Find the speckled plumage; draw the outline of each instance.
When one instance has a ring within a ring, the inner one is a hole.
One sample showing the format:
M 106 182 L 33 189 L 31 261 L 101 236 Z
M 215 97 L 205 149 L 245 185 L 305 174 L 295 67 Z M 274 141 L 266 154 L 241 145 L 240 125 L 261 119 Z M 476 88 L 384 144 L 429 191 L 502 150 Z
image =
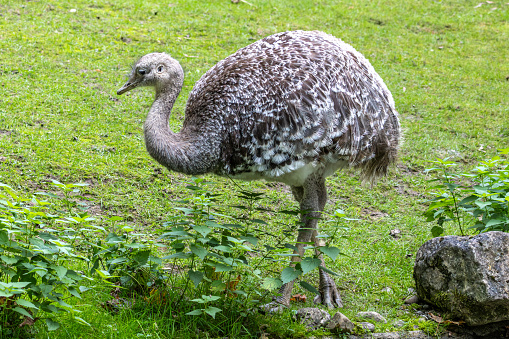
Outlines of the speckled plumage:
M 210 131 L 227 137 L 222 147 L 220 166 L 215 171 L 218 175 L 251 176 L 269 180 L 286 181 L 277 179 L 310 163 L 318 172 L 337 162 L 368 169 L 365 173 L 368 177 L 384 173 L 388 164 L 395 157 L 400 133 L 398 118 L 390 92 L 368 61 L 349 45 L 334 37 L 321 32 L 306 32 L 298 31 L 277 34 L 253 43 L 221 61 L 207 72 L 196 84 L 189 97 L 184 128 L 191 123 L 195 125 L 200 116 L 207 115 L 207 119 L 218 123 Z M 381 162 L 382 167 L 373 166 L 370 162 Z
M 168 125 L 170 111 L 183 85 L 183 71 L 177 61 L 163 53 L 152 53 L 141 58 L 136 64 L 129 80 L 117 93 L 121 94 L 137 86 L 155 86 L 156 97 L 144 126 L 147 150 L 159 162 L 171 170 L 189 174 L 211 173 L 247 180 L 261 179 L 284 182 L 290 185 L 302 210 L 322 211 L 326 201 L 325 177 L 342 167 L 355 167 L 360 169 L 364 179 L 371 180 L 386 173 L 388 166 L 395 160 L 401 133 L 398 117 L 391 94 L 380 77 L 366 59 L 349 45 L 330 35 L 320 32 L 293 31 L 280 33 L 267 37 L 237 51 L 208 70 L 195 85 L 188 98 L 183 126 L 179 134 L 171 132 Z M 322 293 L 320 301 L 330 306 L 342 304 L 333 281 L 323 270 L 320 277 L 320 287 L 332 286 L 333 292 Z M 306 242 L 316 238 L 316 219 L 303 217 L 305 227 L 299 230 L 299 242 Z M 289 302 L 288 287 L 285 287 L 283 304 Z

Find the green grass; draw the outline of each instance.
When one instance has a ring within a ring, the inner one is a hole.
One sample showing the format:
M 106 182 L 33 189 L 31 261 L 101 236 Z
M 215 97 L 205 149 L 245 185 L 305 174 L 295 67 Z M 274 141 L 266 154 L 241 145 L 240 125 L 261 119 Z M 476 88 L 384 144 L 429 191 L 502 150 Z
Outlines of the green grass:
M 141 126 L 154 96 L 151 92 L 141 90 L 119 97 L 115 95 L 136 58 L 153 51 L 166 51 L 180 61 L 185 71 L 185 83 L 170 120 L 172 128 L 177 131 L 183 119 L 185 101 L 193 85 L 206 70 L 241 47 L 272 33 L 293 29 L 324 30 L 351 44 L 368 58 L 393 94 L 405 134 L 398 165 L 386 179 L 371 189 L 359 185 L 357 174 L 346 171 L 327 179 L 330 196 L 327 213 L 343 207 L 350 217 L 362 219 L 351 223 L 347 241 L 338 244 L 346 255 L 329 266 L 342 273 L 338 280 L 346 307 L 340 311 L 353 319 L 358 311 L 376 311 L 387 317 L 390 325 L 395 319 L 418 319 L 399 308 L 413 285 L 412 272 L 416 249 L 431 237 L 430 228 L 422 216 L 428 184 L 423 170 L 437 157 L 450 157 L 466 168 L 509 145 L 509 64 L 507 54 L 509 47 L 509 5 L 503 0 L 475 8 L 479 1 L 320 1 L 276 1 L 252 0 L 235 4 L 230 1 L 173 1 L 172 5 L 159 1 L 120 0 L 115 2 L 97 1 L 6 1 L 0 5 L 0 181 L 22 191 L 33 192 L 50 189 L 49 180 L 90 183 L 86 193 L 91 213 L 102 215 L 121 215 L 138 228 L 153 230 L 172 214 L 177 201 L 189 194 L 183 189 L 186 177 L 160 168 L 145 152 Z M 135 337 L 140 334 L 157 338 L 171 338 L 176 334 L 162 315 L 134 312 L 112 317 L 97 304 L 108 299 L 108 292 L 97 292 L 81 302 L 84 319 L 91 323 L 92 329 L 69 321 L 53 337 L 78 338 L 93 333 L 95 338 Z M 267 192 L 263 205 L 278 209 L 296 207 L 289 191 L 280 184 L 240 183 L 244 188 Z M 234 196 L 231 182 L 218 178 L 210 178 L 217 182 L 217 192 Z M 269 215 L 275 223 L 293 224 L 293 219 Z M 389 231 L 396 228 L 402 231 L 401 239 L 390 238 Z M 381 292 L 384 287 L 392 287 L 392 293 Z M 458 231 L 450 228 L 445 231 L 451 235 Z M 389 324 L 376 329 L 391 330 Z M 42 329 L 38 337 L 48 337 Z

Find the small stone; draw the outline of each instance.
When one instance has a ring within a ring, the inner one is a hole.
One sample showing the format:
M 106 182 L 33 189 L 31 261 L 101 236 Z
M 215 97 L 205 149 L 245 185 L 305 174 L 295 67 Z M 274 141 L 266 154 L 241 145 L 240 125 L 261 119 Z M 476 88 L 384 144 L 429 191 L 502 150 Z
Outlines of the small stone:
M 400 238 L 401 230 L 397 229 L 392 229 L 394 230 L 391 230 L 389 234 L 391 234 L 389 235 L 396 239 Z
M 405 324 L 405 322 L 401 320 L 398 320 L 394 322 L 393 325 L 394 327 L 399 328 L 404 326 Z
M 387 323 L 387 320 L 377 312 L 359 312 L 356 317 L 372 320 L 376 322 L 380 322 Z
M 339 332 L 345 332 L 350 333 L 354 330 L 355 326 L 353 322 L 349 320 L 346 316 L 339 312 L 338 311 L 326 325 L 325 327 L 330 330 L 332 331 Z
M 285 307 L 282 305 L 276 302 L 270 302 L 270 303 L 263 305 L 260 308 L 262 312 L 263 313 L 267 313 L 271 314 L 282 313 Z
M 413 296 L 407 298 L 404 302 L 406 304 L 415 304 L 419 302 L 419 297 L 417 295 L 413 295 Z
M 388 287 L 383 288 L 381 291 L 387 293 L 392 293 L 392 288 Z
M 409 288 L 407 289 L 408 293 L 413 294 L 416 292 L 414 288 Z
M 311 329 L 315 329 L 322 326 L 330 320 L 331 318 L 330 314 L 326 311 L 318 308 L 302 308 L 297 311 L 295 318 L 307 327 Z
M 359 323 L 362 328 L 366 330 L 368 330 L 372 332 L 376 331 L 375 330 L 375 325 L 371 323 L 367 322 L 361 322 Z

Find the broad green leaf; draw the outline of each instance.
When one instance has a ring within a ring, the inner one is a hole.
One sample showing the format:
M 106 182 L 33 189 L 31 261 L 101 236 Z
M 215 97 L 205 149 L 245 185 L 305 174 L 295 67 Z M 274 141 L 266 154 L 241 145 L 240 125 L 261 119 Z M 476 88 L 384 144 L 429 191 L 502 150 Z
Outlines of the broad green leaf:
M 485 202 L 481 201 L 475 201 L 475 204 L 481 208 L 481 209 L 485 208 L 493 203 L 490 201 Z
M 444 233 L 444 229 L 442 227 L 438 226 L 434 226 L 431 230 L 431 231 L 433 237 L 437 237 Z
M 215 268 L 215 272 L 225 272 L 233 270 L 233 268 L 224 264 L 216 263 L 218 264 L 213 264 L 211 265 Z
M 239 244 L 243 242 L 242 240 L 229 236 L 227 236 L 227 240 L 234 243 Z
M 305 274 L 311 271 L 316 268 L 321 264 L 321 260 L 316 258 L 306 257 L 300 262 L 301 270 L 302 268 L 302 273 Z
M 313 293 L 318 294 L 319 292 L 315 287 L 308 283 L 304 281 L 299 281 L 299 284 L 305 289 Z
M 445 183 L 445 185 L 450 189 L 448 190 L 453 191 L 457 188 L 461 186 L 460 185 L 452 183 Z
M 101 278 L 106 279 L 111 277 L 110 273 L 108 271 L 102 270 L 96 270 L 96 274 L 97 273 L 99 274 Z
M 302 274 L 302 271 L 296 269 L 292 267 L 286 267 L 281 273 L 281 279 L 283 283 L 284 284 L 290 282 L 294 280 L 300 275 Z
M 243 241 L 248 242 L 255 246 L 256 246 L 258 242 L 258 238 L 249 236 L 243 236 L 239 238 L 243 240 Z
M 191 257 L 191 254 L 189 253 L 178 252 L 178 253 L 171 254 L 173 255 L 163 257 L 162 259 L 187 259 Z
M 55 266 L 54 269 L 58 277 L 61 279 L 65 276 L 67 272 L 67 268 L 66 268 L 62 266 Z
M 191 236 L 191 234 L 186 231 L 182 231 L 178 230 L 180 231 L 175 231 L 167 232 L 162 235 L 162 237 L 173 236 Z
M 463 205 L 468 204 L 479 199 L 479 197 L 474 195 L 472 195 L 463 199 L 459 202 L 459 205 Z
M 58 299 L 57 301 L 59 305 L 63 307 L 64 308 L 68 309 L 72 309 L 72 306 L 67 303 L 62 299 Z
M 486 187 L 477 185 L 473 187 L 475 191 L 475 193 L 480 195 L 487 194 L 488 192 L 488 187 Z
M 208 253 L 208 251 L 204 248 L 198 245 L 193 244 L 190 247 L 191 252 L 198 256 L 202 261 Z
M 37 274 L 41 277 L 43 277 L 47 274 L 48 270 L 44 268 L 40 267 L 36 267 L 32 269 L 29 273 L 35 272 Z
M 2 255 L 1 257 L 0 255 L 0 259 L 8 265 L 13 265 L 17 263 L 18 261 L 18 259 L 16 258 L 8 257 L 4 255 Z
M 109 265 L 117 264 L 126 262 L 127 260 L 126 258 L 122 257 L 120 258 L 119 258 L 109 261 L 108 262 Z
M 214 301 L 221 299 L 222 298 L 218 296 L 208 295 L 202 295 L 202 297 L 205 302 L 209 302 Z
M 33 319 L 32 315 L 29 314 L 31 313 L 29 313 L 24 309 L 20 307 L 15 307 L 13 310 L 23 315 L 32 319 Z
M 78 292 L 74 287 L 69 287 L 68 290 L 70 294 L 80 299 L 81 299 L 81 295 Z
M 215 319 L 216 312 L 217 313 L 222 311 L 222 310 L 218 308 L 210 306 L 205 309 L 204 308 L 204 312 L 208 314 L 214 318 Z
M 500 219 L 492 219 L 490 220 L 486 223 L 486 227 L 492 227 L 492 226 L 500 224 L 504 222 L 504 220 Z
M 36 306 L 31 302 L 27 300 L 23 299 L 17 299 L 16 302 L 16 304 L 22 306 L 30 308 L 38 309 L 38 307 Z
M 48 331 L 54 331 L 60 328 L 60 323 L 56 322 L 49 318 L 46 318 L 46 322 L 48 329 Z
M 297 246 L 296 246 L 292 244 L 285 243 L 284 246 L 286 248 L 291 249 L 295 251 L 299 251 L 298 250 Z
M 214 247 L 214 249 L 220 251 L 228 253 L 231 253 L 231 247 L 226 246 L 222 245 Z
M 186 315 L 200 315 L 204 312 L 203 311 L 202 309 L 199 309 L 186 313 Z
M 224 291 L 226 288 L 226 284 L 220 280 L 214 280 L 211 285 L 211 289 L 214 291 Z
M 111 244 L 119 243 L 124 242 L 124 239 L 113 233 L 109 233 L 106 238 L 106 243 Z
M 136 253 L 133 257 L 133 260 L 140 266 L 142 266 L 146 264 L 148 260 L 148 258 L 150 254 L 150 250 L 143 250 L 145 251 L 140 251 Z
M 264 278 L 262 284 L 262 288 L 272 291 L 273 290 L 280 288 L 282 285 L 283 284 L 281 280 L 277 278 L 273 278 L 267 277 L 268 278 Z
M 201 281 L 202 281 L 204 275 L 202 272 L 192 271 L 194 270 L 189 270 L 188 273 L 189 276 L 196 288 Z
M 7 231 L 1 230 L 0 231 L 0 244 L 5 245 L 7 245 L 9 241 L 9 239 Z
M 211 231 L 212 230 L 208 227 L 206 226 L 202 226 L 198 225 L 200 226 L 194 226 L 193 228 L 196 232 L 200 233 L 203 237 L 206 237 Z
M 324 254 L 328 256 L 334 261 L 339 254 L 340 254 L 340 250 L 338 248 L 334 247 L 326 246 L 324 246 L 319 248 L 319 250 Z

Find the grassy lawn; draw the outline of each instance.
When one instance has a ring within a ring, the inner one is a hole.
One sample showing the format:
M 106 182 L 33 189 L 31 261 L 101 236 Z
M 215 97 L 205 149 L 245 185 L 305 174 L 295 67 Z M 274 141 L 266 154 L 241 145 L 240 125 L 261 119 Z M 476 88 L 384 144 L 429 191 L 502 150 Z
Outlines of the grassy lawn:
M 0 7 L 0 181 L 27 195 L 40 191 L 55 192 L 51 179 L 66 183 L 88 183 L 83 195 L 90 214 L 97 217 L 121 216 L 134 229 L 148 233 L 154 232 L 174 214 L 178 201 L 191 196 L 185 185 L 189 178 L 162 168 L 147 154 L 143 141 L 143 122 L 153 100 L 153 92 L 138 90 L 117 98 L 115 92 L 124 83 L 132 62 L 148 52 L 168 52 L 182 64 L 186 76 L 183 90 L 174 107 L 170 123 L 175 132 L 182 123 L 186 99 L 193 85 L 207 69 L 236 50 L 272 33 L 296 29 L 325 31 L 349 43 L 368 58 L 393 94 L 405 135 L 399 161 L 388 177 L 372 188 L 361 186 L 356 173 L 345 171 L 328 178 L 329 200 L 325 211 L 331 215 L 338 207 L 357 220 L 349 222 L 346 238 L 336 244 L 344 254 L 328 266 L 341 274 L 336 279 L 346 306 L 340 311 L 353 320 L 358 311 L 377 311 L 388 319 L 388 324 L 377 324 L 377 331 L 392 331 L 394 320 L 403 319 L 407 330 L 418 324 L 418 317 L 400 307 L 413 285 L 412 273 L 415 253 L 422 243 L 431 238 L 431 225 L 424 220 L 430 177 L 424 173 L 434 159 L 448 157 L 458 162 L 459 169 L 467 169 L 496 154 L 497 149 L 509 147 L 509 4 L 504 0 L 478 6 L 480 0 L 422 1 L 278 1 L 252 0 L 248 2 L 175 0 L 171 3 L 151 0 L 85 1 L 19 1 L 3 0 Z M 199 332 L 200 320 L 189 320 L 190 330 L 182 329 L 168 311 L 129 309 L 115 316 L 98 305 L 112 298 L 106 286 L 99 285 L 80 300 L 71 301 L 83 312 L 80 317 L 91 323 L 90 327 L 61 316 L 62 328 L 49 334 L 42 325 L 37 325 L 34 338 L 136 338 L 208 337 L 207 333 Z M 243 189 L 266 193 L 258 205 L 277 211 L 296 207 L 289 189 L 280 184 L 256 182 L 237 182 Z M 238 188 L 226 179 L 206 176 L 215 183 L 213 191 L 222 195 L 226 206 L 238 202 Z M 276 337 L 293 336 L 287 329 L 291 312 L 272 318 L 252 318 L 260 324 L 267 324 Z M 293 225 L 296 218 L 278 213 L 262 215 L 271 225 Z M 388 234 L 395 229 L 401 230 L 401 237 L 396 239 Z M 456 234 L 459 230 L 449 227 L 446 234 Z M 226 207 L 225 213 L 238 213 Z M 308 280 L 317 283 L 316 274 Z M 431 329 L 435 324 L 419 325 Z

